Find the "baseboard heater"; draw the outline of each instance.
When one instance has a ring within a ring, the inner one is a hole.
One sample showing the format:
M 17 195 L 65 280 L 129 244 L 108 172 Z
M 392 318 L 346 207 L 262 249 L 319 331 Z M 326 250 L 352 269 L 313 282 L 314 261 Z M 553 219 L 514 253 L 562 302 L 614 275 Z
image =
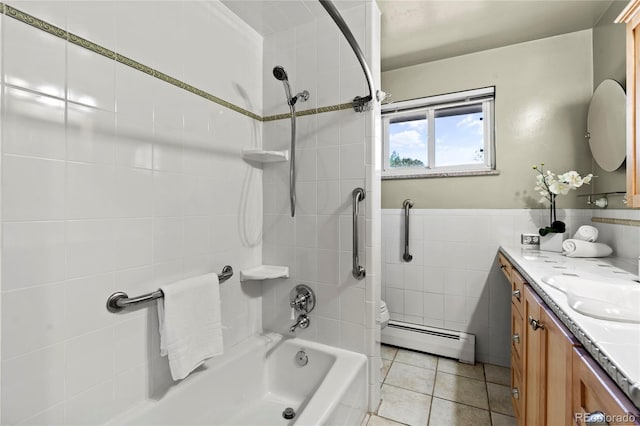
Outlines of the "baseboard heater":
M 474 364 L 475 360 L 475 335 L 463 332 L 454 331 L 391 320 L 386 328 L 381 331 L 381 339 L 383 343 L 446 357 L 457 359 L 461 362 L 470 364 Z

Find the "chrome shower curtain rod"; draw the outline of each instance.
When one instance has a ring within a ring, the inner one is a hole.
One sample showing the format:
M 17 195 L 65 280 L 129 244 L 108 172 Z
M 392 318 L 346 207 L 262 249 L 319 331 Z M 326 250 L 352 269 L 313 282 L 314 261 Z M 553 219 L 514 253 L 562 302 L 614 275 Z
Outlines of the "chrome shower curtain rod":
M 372 75 L 367 63 L 366 62 L 362 51 L 357 41 L 339 12 L 334 5 L 331 0 L 318 0 L 339 28 L 350 45 L 360 64 L 367 80 L 369 91 L 369 95 L 365 97 L 356 96 L 353 101 L 353 107 L 355 111 L 362 112 L 367 109 L 369 102 L 373 101 L 375 92 Z

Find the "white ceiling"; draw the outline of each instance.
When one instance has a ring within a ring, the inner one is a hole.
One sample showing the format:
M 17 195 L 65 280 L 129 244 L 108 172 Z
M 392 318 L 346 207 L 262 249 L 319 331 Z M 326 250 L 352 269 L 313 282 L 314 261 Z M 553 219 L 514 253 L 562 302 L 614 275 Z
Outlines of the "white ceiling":
M 383 71 L 518 43 L 591 28 L 595 25 L 614 1 L 624 2 L 628 0 L 376 0 L 382 13 L 381 55 Z M 227 7 L 263 36 L 291 28 L 327 14 L 317 0 L 221 0 Z M 340 11 L 362 4 L 363 0 L 333 1 Z
M 598 22 L 614 0 L 376 0 L 382 12 L 382 30 L 381 51 L 383 71 L 518 43 L 591 28 Z

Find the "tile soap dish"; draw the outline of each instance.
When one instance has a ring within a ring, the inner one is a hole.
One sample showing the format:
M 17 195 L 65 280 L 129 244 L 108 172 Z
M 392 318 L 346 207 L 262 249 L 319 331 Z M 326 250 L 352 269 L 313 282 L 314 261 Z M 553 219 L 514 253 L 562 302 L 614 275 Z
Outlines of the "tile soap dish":
M 285 266 L 267 265 L 261 265 L 255 267 L 240 271 L 240 281 L 259 280 L 282 278 L 289 278 L 289 268 Z

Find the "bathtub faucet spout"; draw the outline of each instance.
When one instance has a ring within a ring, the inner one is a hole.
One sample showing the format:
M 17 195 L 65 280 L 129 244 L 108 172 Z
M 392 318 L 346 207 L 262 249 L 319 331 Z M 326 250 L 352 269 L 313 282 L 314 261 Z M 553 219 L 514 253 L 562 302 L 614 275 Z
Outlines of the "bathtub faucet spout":
M 289 331 L 293 333 L 295 333 L 296 328 L 306 329 L 309 325 L 310 321 L 306 314 L 302 314 L 298 316 L 297 321 L 295 324 L 290 327 Z

